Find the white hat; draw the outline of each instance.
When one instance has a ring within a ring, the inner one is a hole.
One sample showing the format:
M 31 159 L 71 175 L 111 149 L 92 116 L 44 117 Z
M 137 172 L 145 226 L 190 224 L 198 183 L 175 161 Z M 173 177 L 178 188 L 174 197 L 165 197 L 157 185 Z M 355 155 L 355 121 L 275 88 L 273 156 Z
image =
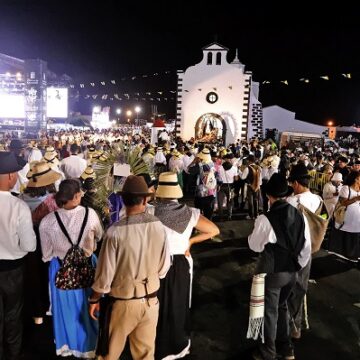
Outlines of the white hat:
M 178 178 L 176 173 L 174 172 L 164 172 L 159 175 L 159 177 L 158 186 L 156 192 L 156 197 L 162 198 L 177 199 L 181 198 L 183 197 L 183 193 L 181 188 L 178 182 Z
M 208 148 L 204 148 L 197 156 L 199 157 L 204 164 L 207 164 L 212 162 L 210 151 Z
M 342 182 L 343 180 L 342 174 L 339 172 L 335 172 L 332 177 L 331 180 L 334 181 L 338 181 Z

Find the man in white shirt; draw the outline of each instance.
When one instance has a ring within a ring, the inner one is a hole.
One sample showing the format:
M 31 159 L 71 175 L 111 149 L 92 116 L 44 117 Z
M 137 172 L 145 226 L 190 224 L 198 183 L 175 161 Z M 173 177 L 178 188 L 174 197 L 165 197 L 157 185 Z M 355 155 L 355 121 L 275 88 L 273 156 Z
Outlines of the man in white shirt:
M 78 153 L 79 148 L 77 144 L 71 144 L 70 149 L 71 155 L 68 157 L 62 160 L 60 165 L 60 169 L 64 174 L 67 179 L 72 178 L 79 178 L 81 175 L 85 170 L 87 166 L 87 162 L 86 160 L 81 158 L 77 155 Z
M 312 212 L 316 212 L 322 203 L 322 199 L 317 195 L 310 192 L 309 187 L 310 175 L 308 175 L 308 170 L 303 162 L 299 162 L 298 164 L 292 167 L 289 178 L 289 181 L 294 190 L 294 196 L 288 197 L 287 200 L 290 204 L 297 208 L 299 204 L 301 204 Z M 298 273 L 297 281 L 289 298 L 288 304 L 291 317 L 290 320 L 292 328 L 292 337 L 297 339 L 301 337 L 301 331 L 303 311 L 303 306 L 304 298 L 307 292 L 311 266 L 311 255 L 308 262 Z M 305 234 L 307 241 L 311 244 L 310 230 L 308 222 L 304 215 L 305 225 Z
M 261 360 L 275 359 L 278 353 L 284 359 L 290 360 L 295 358 L 290 335 L 289 318 L 287 300 L 295 283 L 297 271 L 307 264 L 311 256 L 311 243 L 306 240 L 304 219 L 300 212 L 285 201 L 285 197 L 294 190 L 288 186 L 286 178 L 276 172 L 265 185 L 265 191 L 270 203 L 270 211 L 256 218 L 253 232 L 249 237 L 249 246 L 252 250 L 260 253 L 256 274 L 265 274 L 265 303 L 264 326 L 264 342 L 253 355 L 254 359 Z
M 20 359 L 22 350 L 22 311 L 24 299 L 23 298 L 23 259 L 28 252 L 35 251 L 36 247 L 36 238 L 33 227 L 30 209 L 24 202 L 11 194 L 10 191 L 14 186 L 17 180 L 17 173 L 22 167 L 13 153 L 9 152 L 0 152 L 0 203 L 2 207 L 2 216 L 0 216 L 0 325 L 0 358 L 13 359 Z

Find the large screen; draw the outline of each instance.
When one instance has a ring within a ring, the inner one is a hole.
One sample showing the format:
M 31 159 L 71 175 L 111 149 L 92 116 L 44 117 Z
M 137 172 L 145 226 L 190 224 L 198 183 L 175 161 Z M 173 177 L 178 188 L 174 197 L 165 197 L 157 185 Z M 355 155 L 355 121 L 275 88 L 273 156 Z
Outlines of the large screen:
M 24 95 L 12 94 L 8 94 L 0 93 L 0 118 L 16 118 L 20 119 L 25 118 L 25 99 Z
M 68 118 L 68 88 L 56 88 L 48 87 L 47 90 L 47 117 L 60 118 Z

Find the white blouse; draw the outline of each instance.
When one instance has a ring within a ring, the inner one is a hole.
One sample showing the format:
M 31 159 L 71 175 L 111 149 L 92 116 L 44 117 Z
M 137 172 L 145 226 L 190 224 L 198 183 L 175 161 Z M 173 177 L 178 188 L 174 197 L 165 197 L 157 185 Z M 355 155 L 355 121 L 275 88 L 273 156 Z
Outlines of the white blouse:
M 189 240 L 191 236 L 193 228 L 195 227 L 198 222 L 200 215 L 200 210 L 195 208 L 191 208 L 192 214 L 191 218 L 185 231 L 181 234 L 165 226 L 167 236 L 169 245 L 170 255 L 184 255 L 189 246 Z
M 40 224 L 40 236 L 43 259 L 44 262 L 50 261 L 54 257 L 64 258 L 67 252 L 71 247 L 70 243 L 62 231 L 58 223 L 54 211 L 43 218 Z M 88 219 L 81 239 L 79 245 L 88 257 L 96 250 L 96 242 L 100 240 L 103 234 L 103 229 L 98 216 L 94 209 L 90 208 L 89 209 Z M 60 217 L 73 243 L 77 241 L 79 234 L 85 215 L 85 208 L 82 206 L 78 206 L 72 210 L 60 209 L 58 211 Z
M 345 213 L 344 224 L 340 230 L 352 233 L 360 233 L 360 201 L 357 201 L 352 204 L 348 205 Z M 339 193 L 339 197 L 345 199 L 350 199 L 360 195 L 360 192 L 356 192 L 355 190 L 348 186 L 343 186 Z M 337 223 L 335 227 L 339 227 L 342 225 Z M 350 190 L 350 198 L 349 197 L 349 188 Z

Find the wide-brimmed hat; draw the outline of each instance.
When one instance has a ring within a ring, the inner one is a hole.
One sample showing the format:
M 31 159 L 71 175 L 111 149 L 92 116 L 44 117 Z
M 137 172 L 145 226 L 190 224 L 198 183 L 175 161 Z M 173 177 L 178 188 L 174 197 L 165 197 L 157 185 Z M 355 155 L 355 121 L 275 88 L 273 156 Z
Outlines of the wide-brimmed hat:
M 46 151 L 43 157 L 43 161 L 48 163 L 50 167 L 53 166 L 58 166 L 59 162 L 58 158 L 57 157 L 57 153 L 55 151 L 51 152 Z
M 85 180 L 89 178 L 95 179 L 96 178 L 96 174 L 93 168 L 91 167 L 93 166 L 88 166 L 85 170 L 81 175 L 81 179 Z
M 26 175 L 27 179 L 30 179 L 31 178 L 33 174 L 33 170 L 34 166 L 40 162 L 41 161 L 36 160 L 29 163 L 29 170 L 27 174 Z
M 9 145 L 9 149 L 24 149 L 25 147 L 25 146 L 22 141 L 21 141 L 18 139 L 15 139 L 11 140 L 11 141 Z
M 55 152 L 57 154 L 54 147 L 50 145 L 51 146 L 47 146 L 45 150 L 47 152 Z
M 174 149 L 171 153 L 171 155 L 176 157 L 179 158 L 181 157 L 181 154 L 178 150 Z
M 207 164 L 212 162 L 210 151 L 210 149 L 206 148 L 205 148 L 196 156 L 199 157 L 201 159 L 202 163 Z
M 125 195 L 146 196 L 152 196 L 155 194 L 149 191 L 148 187 L 144 178 L 145 177 L 133 175 L 129 175 L 126 179 L 122 189 L 118 194 L 121 195 Z
M 308 170 L 304 163 L 300 162 L 298 164 L 294 165 L 291 169 L 288 181 L 292 182 L 297 180 L 310 179 L 311 177 L 308 172 Z
M 42 187 L 53 184 L 58 180 L 61 178 L 61 174 L 54 171 L 51 168 L 46 162 L 39 162 L 33 166 L 31 171 L 32 171 L 31 177 L 27 185 L 27 187 L 38 188 L 38 187 Z
M 158 186 L 156 192 L 156 197 L 163 198 L 178 199 L 183 197 L 183 193 L 181 188 L 178 182 L 178 178 L 176 173 L 174 172 L 164 172 L 159 175 L 159 177 Z
M 293 192 L 293 187 L 289 186 L 287 181 L 285 177 L 282 175 L 278 173 L 274 173 L 271 177 L 269 181 L 264 185 L 264 190 L 266 194 L 274 197 L 279 198 L 290 196 Z
M 343 180 L 342 174 L 339 172 L 335 172 L 331 178 L 331 181 L 337 181 L 342 182 Z
M 11 152 L 7 152 L 3 151 L 5 152 L 0 152 L 0 174 L 7 174 L 14 173 L 22 169 L 26 164 L 26 162 L 21 158 L 15 155 L 15 154 Z

